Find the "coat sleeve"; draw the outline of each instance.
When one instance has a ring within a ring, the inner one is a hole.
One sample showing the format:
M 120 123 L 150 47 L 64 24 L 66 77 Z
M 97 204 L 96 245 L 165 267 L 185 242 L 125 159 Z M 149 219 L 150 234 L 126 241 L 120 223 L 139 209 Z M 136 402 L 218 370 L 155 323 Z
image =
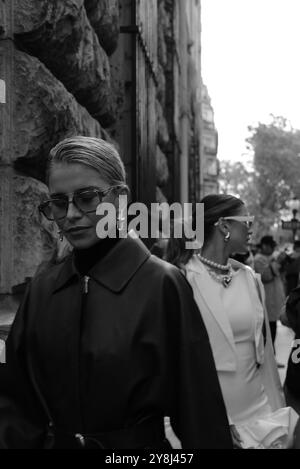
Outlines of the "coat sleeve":
M 300 287 L 298 287 L 291 291 L 287 299 L 286 304 L 286 314 L 290 326 L 299 337 L 300 335 Z
M 169 347 L 169 369 L 171 373 L 168 402 L 172 403 L 169 412 L 171 424 L 175 433 L 180 440 L 183 448 L 203 449 L 220 448 L 232 448 L 232 441 L 225 407 L 207 332 L 198 308 L 193 298 L 192 289 L 182 274 L 176 269 L 172 278 L 167 281 L 165 287 L 165 306 L 168 315 Z
M 0 365 L 0 449 L 40 448 L 41 447 L 45 434 L 46 425 L 43 421 L 42 413 L 32 385 L 29 378 L 27 369 L 26 332 L 25 328 L 29 297 L 29 289 L 28 287 L 23 301 L 17 313 L 6 342 L 6 363 Z

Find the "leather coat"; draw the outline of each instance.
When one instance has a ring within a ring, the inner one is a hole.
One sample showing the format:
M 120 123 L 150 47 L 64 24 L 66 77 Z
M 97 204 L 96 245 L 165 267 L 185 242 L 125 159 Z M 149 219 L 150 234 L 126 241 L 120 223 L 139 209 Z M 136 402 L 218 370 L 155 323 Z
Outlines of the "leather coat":
M 16 317 L 6 344 L 6 364 L 2 365 L 0 379 L 0 448 L 35 448 L 44 447 L 49 422 L 60 430 L 71 433 L 89 433 L 108 432 L 133 427 L 148 418 L 170 416 L 172 426 L 184 448 L 232 448 L 232 443 L 225 409 L 207 333 L 187 282 L 178 269 L 152 255 L 140 240 L 129 237 L 119 241 L 107 255 L 92 267 L 87 276 L 81 279 L 71 255 L 63 264 L 51 268 L 33 279 Z

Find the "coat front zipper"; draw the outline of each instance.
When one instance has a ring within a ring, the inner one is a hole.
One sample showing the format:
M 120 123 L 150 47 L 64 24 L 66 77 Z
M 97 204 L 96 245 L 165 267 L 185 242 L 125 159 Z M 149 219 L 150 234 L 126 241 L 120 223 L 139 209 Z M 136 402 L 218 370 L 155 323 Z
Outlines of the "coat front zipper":
M 84 293 L 87 294 L 88 292 L 88 284 L 90 277 L 88 276 L 84 276 Z
M 82 385 L 82 370 L 83 372 L 82 363 L 82 352 L 83 354 L 82 345 L 82 335 L 84 326 L 85 318 L 85 313 L 86 305 L 88 297 L 89 289 L 89 283 L 90 277 L 86 275 L 82 278 L 83 282 L 82 290 L 81 309 L 80 327 L 79 348 L 79 359 L 78 364 L 79 368 L 78 373 L 79 398 L 80 416 L 82 431 L 84 431 L 86 427 L 86 422 L 85 422 L 83 405 L 84 399 L 84 393 Z

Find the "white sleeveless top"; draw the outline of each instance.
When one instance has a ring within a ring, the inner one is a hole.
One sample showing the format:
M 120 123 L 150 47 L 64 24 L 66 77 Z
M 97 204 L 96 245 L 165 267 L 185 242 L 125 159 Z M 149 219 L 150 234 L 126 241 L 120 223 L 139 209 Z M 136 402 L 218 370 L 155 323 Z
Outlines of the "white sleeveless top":
M 261 374 L 256 362 L 253 308 L 245 276 L 245 271 L 240 270 L 235 272 L 230 286 L 226 288 L 212 279 L 212 287 L 220 298 L 223 305 L 223 312 L 227 317 L 232 330 L 238 358 L 236 371 L 219 371 L 218 374 L 228 414 L 233 422 L 237 424 L 242 423 L 261 416 L 271 413 L 271 408 L 268 403 L 268 399 L 263 386 Z
M 286 448 L 290 446 L 293 440 L 293 433 L 298 417 L 291 407 L 284 407 L 285 403 L 282 397 L 282 390 L 270 342 L 270 336 L 267 323 L 267 343 L 264 347 L 261 332 L 263 321 L 262 305 L 256 287 L 248 268 L 232 260 L 232 265 L 237 268 L 230 285 L 226 288 L 210 276 L 206 268 L 197 257 L 193 256 L 186 267 L 187 277 L 194 291 L 194 295 L 208 332 L 216 364 L 217 371 L 230 423 L 235 424 L 242 440 L 242 448 Z M 266 392 L 264 386 L 268 387 Z

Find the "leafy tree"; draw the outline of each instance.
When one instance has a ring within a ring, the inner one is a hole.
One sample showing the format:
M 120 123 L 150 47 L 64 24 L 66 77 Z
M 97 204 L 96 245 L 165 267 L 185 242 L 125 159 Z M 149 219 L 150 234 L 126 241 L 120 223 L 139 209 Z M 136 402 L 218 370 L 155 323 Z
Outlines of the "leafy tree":
M 257 237 L 270 232 L 275 222 L 280 223 L 280 210 L 286 207 L 285 202 L 294 197 L 300 198 L 300 130 L 293 129 L 285 117 L 277 117 L 272 115 L 272 122 L 268 124 L 259 123 L 256 127 L 248 127 L 251 134 L 247 140 L 249 149 L 253 154 L 253 165 L 251 169 L 247 169 L 242 163 L 231 163 L 226 161 L 221 163 L 220 185 L 221 191 L 237 195 L 243 199 L 248 207 L 250 212 L 254 214 L 256 218 Z
M 255 127 L 249 127 L 249 130 L 252 134 L 248 140 L 249 145 L 253 152 L 253 165 L 255 176 L 254 180 L 256 189 L 258 196 L 258 202 L 260 209 L 260 218 L 262 226 L 268 224 L 270 228 L 276 220 L 280 224 L 280 210 L 286 207 L 285 202 L 294 197 L 300 198 L 300 131 L 292 128 L 288 120 L 281 116 L 277 117 L 272 115 L 272 121 L 269 125 L 260 123 Z
M 220 164 L 220 171 L 219 180 L 220 192 L 236 196 L 242 199 L 246 205 L 249 213 L 255 216 L 256 221 L 255 225 L 256 229 L 253 238 L 253 242 L 258 242 L 262 233 L 268 232 L 270 224 L 273 224 L 273 218 L 270 222 L 270 216 L 262 216 L 261 212 L 259 195 L 256 188 L 256 175 L 252 167 L 246 167 L 242 162 L 232 162 L 224 160 Z
M 221 192 L 234 195 L 239 197 L 243 199 L 244 197 L 251 189 L 253 181 L 253 174 L 248 170 L 246 168 L 244 164 L 240 162 L 233 162 L 224 160 L 220 162 L 220 177 L 219 181 L 220 187 Z
M 273 117 L 273 122 L 269 125 L 259 123 L 257 127 L 248 127 L 252 134 L 248 141 L 252 148 L 254 155 L 253 164 L 257 177 L 256 184 L 260 199 L 260 204 L 262 208 L 266 208 L 277 214 L 280 209 L 285 208 L 285 201 L 295 196 L 300 198 L 300 187 L 299 183 L 300 169 L 300 131 L 292 129 L 284 117 Z

